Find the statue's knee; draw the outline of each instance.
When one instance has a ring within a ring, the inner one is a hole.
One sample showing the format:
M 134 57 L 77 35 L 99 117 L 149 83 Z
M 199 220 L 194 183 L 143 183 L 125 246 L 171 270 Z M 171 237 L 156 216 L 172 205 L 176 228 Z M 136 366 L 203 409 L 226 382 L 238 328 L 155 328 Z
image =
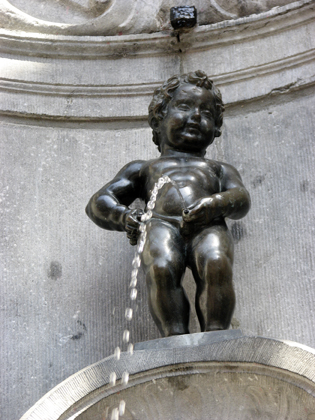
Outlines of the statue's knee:
M 158 289 L 171 289 L 178 286 L 182 277 L 185 268 L 181 264 L 177 265 L 175 261 L 171 261 L 168 259 L 157 259 L 149 268 L 147 272 L 147 282 L 148 286 L 153 286 Z
M 222 252 L 213 252 L 208 258 L 205 265 L 205 272 L 206 276 L 212 275 L 210 274 L 212 273 L 220 273 L 228 275 L 232 275 L 232 262 L 228 255 Z
M 231 256 L 227 253 L 223 251 L 218 250 L 214 250 L 208 254 L 208 262 L 214 264 L 221 265 L 230 264 L 232 263 L 231 258 Z
M 164 262 L 158 261 L 159 262 L 154 262 L 149 268 L 147 272 L 147 280 L 150 284 L 154 284 L 154 286 L 158 288 L 165 287 L 167 284 L 167 280 L 170 274 L 170 270 L 168 266 L 169 265 Z

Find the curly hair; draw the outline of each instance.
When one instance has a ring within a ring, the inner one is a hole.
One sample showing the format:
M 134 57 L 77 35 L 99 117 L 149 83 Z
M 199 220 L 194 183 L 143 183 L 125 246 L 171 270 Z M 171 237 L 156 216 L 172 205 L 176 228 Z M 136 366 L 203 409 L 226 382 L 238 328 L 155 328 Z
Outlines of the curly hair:
M 216 127 L 214 136 L 218 137 L 222 134 L 220 129 L 223 123 L 223 118 L 224 106 L 221 94 L 219 90 L 203 71 L 198 70 L 196 71 L 181 75 L 176 75 L 170 78 L 160 87 L 154 91 L 153 98 L 149 106 L 149 118 L 148 116 L 149 124 L 153 131 L 153 142 L 158 146 L 158 150 L 161 151 L 160 146 L 160 136 L 156 129 L 156 124 L 153 122 L 160 122 L 166 114 L 168 104 L 172 98 L 177 88 L 184 83 L 188 83 L 193 84 L 199 87 L 203 87 L 211 91 L 214 97 L 216 114 L 215 115 L 215 125 Z

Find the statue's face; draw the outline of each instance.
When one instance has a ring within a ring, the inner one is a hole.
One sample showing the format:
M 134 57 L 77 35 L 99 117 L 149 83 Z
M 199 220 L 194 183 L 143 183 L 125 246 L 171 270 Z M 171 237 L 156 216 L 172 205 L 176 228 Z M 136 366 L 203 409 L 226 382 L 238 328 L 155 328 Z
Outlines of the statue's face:
M 177 88 L 173 97 L 168 104 L 166 115 L 160 123 L 160 135 L 162 152 L 166 148 L 186 152 L 204 152 L 209 145 L 213 142 L 215 130 L 215 102 L 212 92 L 202 87 L 198 87 L 191 84 L 185 84 Z

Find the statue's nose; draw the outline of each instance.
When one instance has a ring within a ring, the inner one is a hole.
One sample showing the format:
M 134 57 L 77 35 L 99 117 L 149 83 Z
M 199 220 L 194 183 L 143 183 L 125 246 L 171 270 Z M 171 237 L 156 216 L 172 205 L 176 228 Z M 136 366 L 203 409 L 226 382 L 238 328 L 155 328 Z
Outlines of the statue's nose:
M 192 109 L 191 118 L 192 119 L 196 121 L 200 121 L 201 117 L 200 111 L 199 107 L 195 107 Z

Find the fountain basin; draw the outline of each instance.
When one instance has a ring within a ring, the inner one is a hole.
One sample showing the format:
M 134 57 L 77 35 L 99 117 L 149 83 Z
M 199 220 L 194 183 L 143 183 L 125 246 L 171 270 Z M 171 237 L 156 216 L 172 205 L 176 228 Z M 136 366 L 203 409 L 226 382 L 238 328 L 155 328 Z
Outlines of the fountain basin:
M 112 356 L 86 368 L 72 376 L 48 393 L 23 416 L 21 420 L 101 420 L 110 419 L 112 410 L 124 399 L 127 408 L 121 419 L 153 420 L 241 419 L 300 419 L 315 420 L 315 350 L 296 343 L 266 338 L 244 336 L 237 329 L 219 332 L 201 333 L 165 338 L 137 344 L 133 355 L 122 353 L 119 361 Z M 113 370 L 117 373 L 117 381 L 115 386 L 109 386 L 109 375 Z M 129 381 L 126 387 L 120 379 L 125 371 L 129 372 Z

